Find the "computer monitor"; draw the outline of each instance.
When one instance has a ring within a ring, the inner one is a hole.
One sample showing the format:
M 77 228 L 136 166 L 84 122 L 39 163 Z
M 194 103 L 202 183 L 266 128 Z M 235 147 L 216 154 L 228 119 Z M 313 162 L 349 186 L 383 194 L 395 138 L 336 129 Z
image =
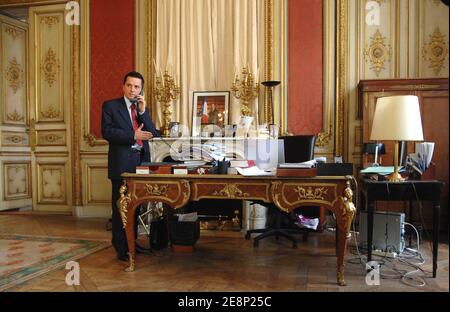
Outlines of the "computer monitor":
M 258 167 L 263 170 L 275 169 L 279 163 L 285 163 L 285 156 L 284 141 L 280 139 L 248 139 L 245 143 L 245 156 L 247 160 L 253 160 Z

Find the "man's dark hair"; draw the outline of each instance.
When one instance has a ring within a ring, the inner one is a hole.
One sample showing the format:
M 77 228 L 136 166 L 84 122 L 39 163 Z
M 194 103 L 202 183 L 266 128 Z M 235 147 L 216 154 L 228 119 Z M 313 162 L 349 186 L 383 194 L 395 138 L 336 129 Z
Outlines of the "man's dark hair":
M 144 79 L 142 75 L 138 72 L 133 71 L 128 73 L 127 73 L 124 78 L 123 83 L 124 84 L 125 84 L 128 77 L 131 77 L 141 79 L 142 85 L 141 85 L 143 88 L 144 84 Z

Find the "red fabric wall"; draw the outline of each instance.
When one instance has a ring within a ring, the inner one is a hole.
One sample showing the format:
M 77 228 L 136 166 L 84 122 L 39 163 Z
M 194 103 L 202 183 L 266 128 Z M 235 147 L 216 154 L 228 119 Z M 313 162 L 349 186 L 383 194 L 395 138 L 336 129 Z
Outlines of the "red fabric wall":
M 134 70 L 134 0 L 95 0 L 90 2 L 90 99 L 91 101 L 90 112 L 91 131 L 96 137 L 101 138 L 101 115 L 102 105 L 105 100 L 116 98 L 123 96 L 122 85 L 124 75 L 128 72 Z
M 289 1 L 289 63 L 288 102 L 288 130 L 294 134 L 316 134 L 321 131 L 323 122 L 322 113 L 322 0 L 294 0 L 296 1 Z

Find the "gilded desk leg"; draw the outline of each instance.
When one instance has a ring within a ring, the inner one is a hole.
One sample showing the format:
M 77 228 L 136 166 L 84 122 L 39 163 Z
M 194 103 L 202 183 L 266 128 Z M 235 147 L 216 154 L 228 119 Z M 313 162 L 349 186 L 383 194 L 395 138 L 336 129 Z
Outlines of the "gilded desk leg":
M 128 251 L 129 259 L 129 265 L 126 269 L 125 267 L 125 272 L 133 272 L 135 269 L 135 263 L 134 254 L 129 252 Z
M 347 239 L 350 238 L 350 231 L 354 216 L 356 212 L 356 208 L 352 201 L 353 192 L 350 186 L 350 182 L 349 179 L 346 183 L 346 187 L 344 190 L 344 196 L 341 197 L 341 202 L 340 213 L 337 214 L 337 226 L 338 230 L 337 245 L 338 271 L 337 274 L 338 284 L 341 286 L 345 286 L 344 271 L 344 261 L 345 253 L 347 245 Z
M 338 226 L 337 247 L 337 283 L 341 286 L 346 286 L 344 272 L 345 266 L 344 262 L 345 252 L 347 246 L 347 240 L 345 231 L 343 227 Z
M 127 185 L 125 180 L 124 183 L 119 189 L 120 197 L 118 201 L 118 206 L 120 210 L 123 226 L 125 230 L 127 239 L 129 260 L 129 266 L 124 270 L 127 272 L 131 272 L 135 270 L 135 235 L 134 230 L 135 222 L 134 213 L 135 215 L 136 206 L 131 204 L 131 199 L 129 194 L 127 194 Z
M 134 229 L 135 225 L 135 218 L 133 217 L 135 209 L 132 209 L 132 214 L 130 214 L 130 221 L 125 228 L 129 253 L 128 251 L 129 259 L 129 265 L 130 266 L 125 269 L 126 272 L 133 272 L 135 269 L 135 238 L 135 233 Z

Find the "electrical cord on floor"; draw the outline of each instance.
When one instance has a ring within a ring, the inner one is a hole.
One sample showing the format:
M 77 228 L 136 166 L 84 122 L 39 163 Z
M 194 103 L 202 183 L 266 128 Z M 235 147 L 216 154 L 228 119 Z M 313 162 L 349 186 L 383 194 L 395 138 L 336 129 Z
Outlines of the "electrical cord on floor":
M 423 287 L 427 284 L 422 276 L 412 276 L 412 275 L 420 272 L 427 273 L 431 273 L 424 270 L 420 267 L 425 262 L 420 252 L 420 239 L 418 231 L 412 224 L 405 222 L 404 224 L 412 227 L 416 233 L 417 241 L 417 250 L 407 248 L 397 257 L 398 262 L 407 266 L 413 267 L 416 270 L 410 271 L 403 269 L 396 268 L 396 264 L 393 259 L 386 257 L 382 257 L 383 260 L 378 260 L 380 277 L 384 279 L 398 279 L 400 278 L 403 283 L 409 286 L 416 287 Z M 347 260 L 348 263 L 357 264 L 359 263 L 363 265 L 363 269 L 366 270 L 367 266 L 367 258 L 361 254 L 356 235 L 358 233 L 355 229 L 355 217 L 352 223 L 352 231 L 354 238 L 356 253 L 358 257 Z M 421 213 L 421 206 L 414 184 L 413 185 L 419 207 Z M 418 257 L 419 263 L 414 263 L 409 261 Z M 394 274 L 390 274 L 386 273 L 386 269 L 396 273 Z M 357 181 L 352 177 L 354 182 L 357 190 Z M 388 195 L 389 193 L 389 185 L 386 184 Z M 380 272 L 383 266 L 384 272 Z M 355 263 L 355 259 L 360 260 Z M 411 255 L 406 255 L 405 253 L 409 253 Z M 391 263 L 392 267 L 389 267 Z M 423 223 L 423 215 L 422 218 Z
M 417 190 L 414 183 L 412 183 L 412 185 L 415 195 L 417 203 L 419 208 L 419 212 L 420 220 L 424 229 L 426 235 L 429 240 L 430 247 L 432 250 L 432 245 L 431 240 L 432 242 L 432 236 L 427 229 L 428 228 L 424 225 L 426 224 L 424 220 L 423 214 L 423 210 L 421 201 L 418 195 Z

